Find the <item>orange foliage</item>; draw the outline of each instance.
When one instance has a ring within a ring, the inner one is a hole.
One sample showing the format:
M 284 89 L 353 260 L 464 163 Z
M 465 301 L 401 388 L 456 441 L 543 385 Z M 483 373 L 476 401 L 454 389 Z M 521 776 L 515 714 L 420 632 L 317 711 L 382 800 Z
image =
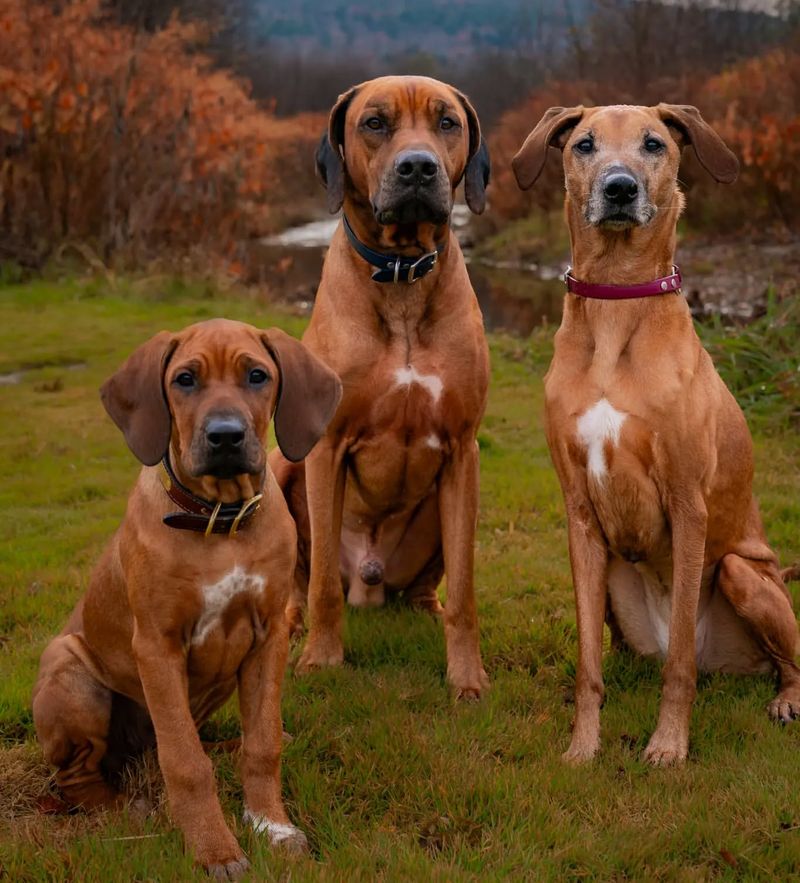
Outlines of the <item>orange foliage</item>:
M 533 128 L 547 109 L 552 106 L 572 106 L 581 104 L 592 105 L 590 85 L 576 81 L 568 82 L 555 82 L 531 95 L 519 105 L 504 114 L 489 137 L 489 147 L 492 160 L 492 181 L 489 196 L 492 211 L 502 219 L 512 220 L 528 215 L 535 209 L 546 211 L 552 210 L 563 202 L 563 175 L 560 151 L 551 150 L 541 178 L 533 188 L 523 192 L 518 188 L 511 166 L 511 160 Z
M 325 120 L 315 115 L 280 121 L 249 98 L 248 85 L 227 72 L 213 69 L 209 58 L 197 49 L 206 35 L 198 25 L 173 21 L 154 34 L 139 32 L 102 20 L 101 0 L 74 0 L 57 12 L 49 2 L 0 0 L 0 231 L 8 251 L 10 242 L 30 254 L 44 256 L 65 239 L 93 241 L 107 258 L 114 254 L 137 260 L 162 252 L 233 255 L 239 242 L 271 231 L 277 223 L 277 207 L 292 188 L 308 187 L 314 171 L 309 158 Z
M 780 49 L 749 60 L 709 80 L 705 85 L 702 96 L 704 106 L 708 108 L 713 124 L 740 159 L 742 170 L 736 189 L 750 198 L 754 211 L 769 221 L 769 213 L 776 214 L 788 226 L 799 226 L 798 210 L 800 206 L 800 52 Z

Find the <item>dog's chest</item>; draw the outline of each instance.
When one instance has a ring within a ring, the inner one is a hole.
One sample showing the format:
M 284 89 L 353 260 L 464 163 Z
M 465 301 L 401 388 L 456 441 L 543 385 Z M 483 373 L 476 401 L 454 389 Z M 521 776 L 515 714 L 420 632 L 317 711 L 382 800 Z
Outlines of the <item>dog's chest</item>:
M 609 545 L 624 558 L 631 560 L 646 558 L 662 547 L 666 537 L 666 526 L 659 492 L 652 475 L 653 451 L 653 434 L 644 421 L 616 406 L 607 397 L 601 397 L 577 416 L 574 425 L 574 447 L 586 472 L 588 493 Z
M 231 625 L 231 619 L 240 618 L 250 625 L 255 615 L 255 609 L 266 588 L 266 578 L 258 573 L 251 572 L 241 565 L 236 565 L 221 577 L 201 584 L 200 589 L 201 608 L 192 633 L 191 642 L 194 647 L 202 647 L 215 631 L 222 627 Z M 239 618 L 235 615 L 238 610 Z
M 437 366 L 421 360 L 395 360 L 383 367 L 374 376 L 374 387 L 371 391 L 370 421 L 373 426 L 401 432 L 405 435 L 426 434 L 435 425 L 440 424 L 445 415 L 442 407 L 446 389 L 446 379 L 442 371 Z
M 605 398 L 601 398 L 579 416 L 576 422 L 577 441 L 585 450 L 587 471 L 590 477 L 601 482 L 608 476 L 609 462 L 615 449 L 619 446 L 621 430 L 628 416 L 625 412 L 617 409 Z
M 444 372 L 431 361 L 398 359 L 377 369 L 372 378 L 349 452 L 350 470 L 354 485 L 370 509 L 401 508 L 420 499 L 429 492 L 448 450 L 452 429 L 452 408 L 448 407 L 449 382 Z

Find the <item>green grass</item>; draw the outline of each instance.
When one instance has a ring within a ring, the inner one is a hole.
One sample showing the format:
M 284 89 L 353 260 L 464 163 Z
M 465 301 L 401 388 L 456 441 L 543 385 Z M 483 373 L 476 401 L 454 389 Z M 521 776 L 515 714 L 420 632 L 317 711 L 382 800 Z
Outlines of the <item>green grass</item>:
M 440 625 L 399 605 L 346 615 L 346 667 L 303 679 L 286 678 L 284 724 L 294 738 L 284 753 L 284 789 L 291 817 L 308 832 L 313 856 L 293 861 L 271 852 L 240 824 L 242 800 L 235 755 L 213 755 L 223 806 L 255 867 L 251 879 L 338 880 L 721 880 L 791 879 L 800 863 L 800 802 L 797 789 L 800 728 L 772 726 L 764 711 L 773 689 L 770 678 L 702 677 L 693 719 L 690 760 L 682 770 L 650 770 L 639 757 L 657 717 L 659 667 L 626 654 L 607 653 L 602 753 L 590 768 L 568 769 L 558 759 L 569 742 L 576 641 L 562 502 L 541 429 L 542 377 L 550 356 L 549 332 L 524 341 L 492 337 L 493 378 L 488 411 L 481 432 L 482 504 L 476 556 L 483 653 L 493 688 L 479 705 L 454 706 L 445 683 L 444 645 Z M 90 282 L 33 283 L 0 290 L 0 373 L 35 365 L 18 385 L 0 387 L 0 874 L 14 881 L 189 880 L 197 873 L 165 811 L 152 761 L 132 771 L 132 792 L 152 791 L 159 811 L 144 819 L 131 814 L 56 816 L 37 814 L 35 800 L 50 789 L 31 726 L 30 695 L 39 655 L 84 590 L 92 565 L 122 514 L 138 466 L 100 405 L 96 388 L 133 348 L 153 332 L 219 314 L 300 332 L 301 321 L 278 315 L 252 297 L 211 296 L 207 288 L 147 286 Z M 800 440 L 777 423 L 764 432 L 758 420 L 757 487 L 770 539 L 785 562 L 800 559 Z M 206 739 L 229 737 L 239 730 L 233 703 L 203 728 Z
M 800 427 L 800 300 L 793 298 L 779 304 L 770 290 L 764 315 L 744 327 L 725 325 L 718 316 L 706 324 L 698 324 L 698 331 L 710 351 L 723 378 L 735 394 L 750 418 L 761 427 L 781 430 Z

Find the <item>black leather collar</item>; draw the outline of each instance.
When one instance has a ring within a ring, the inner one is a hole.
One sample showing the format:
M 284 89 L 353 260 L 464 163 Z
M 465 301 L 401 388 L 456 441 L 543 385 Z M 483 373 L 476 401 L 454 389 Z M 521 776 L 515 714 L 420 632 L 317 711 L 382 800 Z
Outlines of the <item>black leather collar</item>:
M 183 511 L 171 513 L 163 517 L 163 523 L 171 528 L 201 532 L 207 536 L 213 533 L 224 533 L 234 537 L 239 529 L 258 510 L 263 493 L 259 493 L 248 500 L 241 500 L 231 504 L 213 503 L 192 493 L 176 478 L 167 454 L 162 461 L 161 481 L 168 495 Z
M 344 214 L 342 218 L 345 232 L 354 250 L 366 261 L 378 269 L 372 274 L 372 280 L 383 283 L 405 283 L 412 284 L 432 271 L 437 263 L 439 254 L 444 250 L 445 244 L 437 246 L 435 251 L 425 254 L 416 260 L 399 255 L 387 254 L 370 249 L 358 239 L 347 218 Z

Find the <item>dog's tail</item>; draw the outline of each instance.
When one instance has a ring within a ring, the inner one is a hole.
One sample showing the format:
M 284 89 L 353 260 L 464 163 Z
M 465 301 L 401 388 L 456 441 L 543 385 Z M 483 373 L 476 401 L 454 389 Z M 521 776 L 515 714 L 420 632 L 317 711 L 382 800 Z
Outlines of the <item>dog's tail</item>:
M 790 581 L 800 581 L 800 564 L 796 564 L 781 571 L 781 577 L 786 584 Z

